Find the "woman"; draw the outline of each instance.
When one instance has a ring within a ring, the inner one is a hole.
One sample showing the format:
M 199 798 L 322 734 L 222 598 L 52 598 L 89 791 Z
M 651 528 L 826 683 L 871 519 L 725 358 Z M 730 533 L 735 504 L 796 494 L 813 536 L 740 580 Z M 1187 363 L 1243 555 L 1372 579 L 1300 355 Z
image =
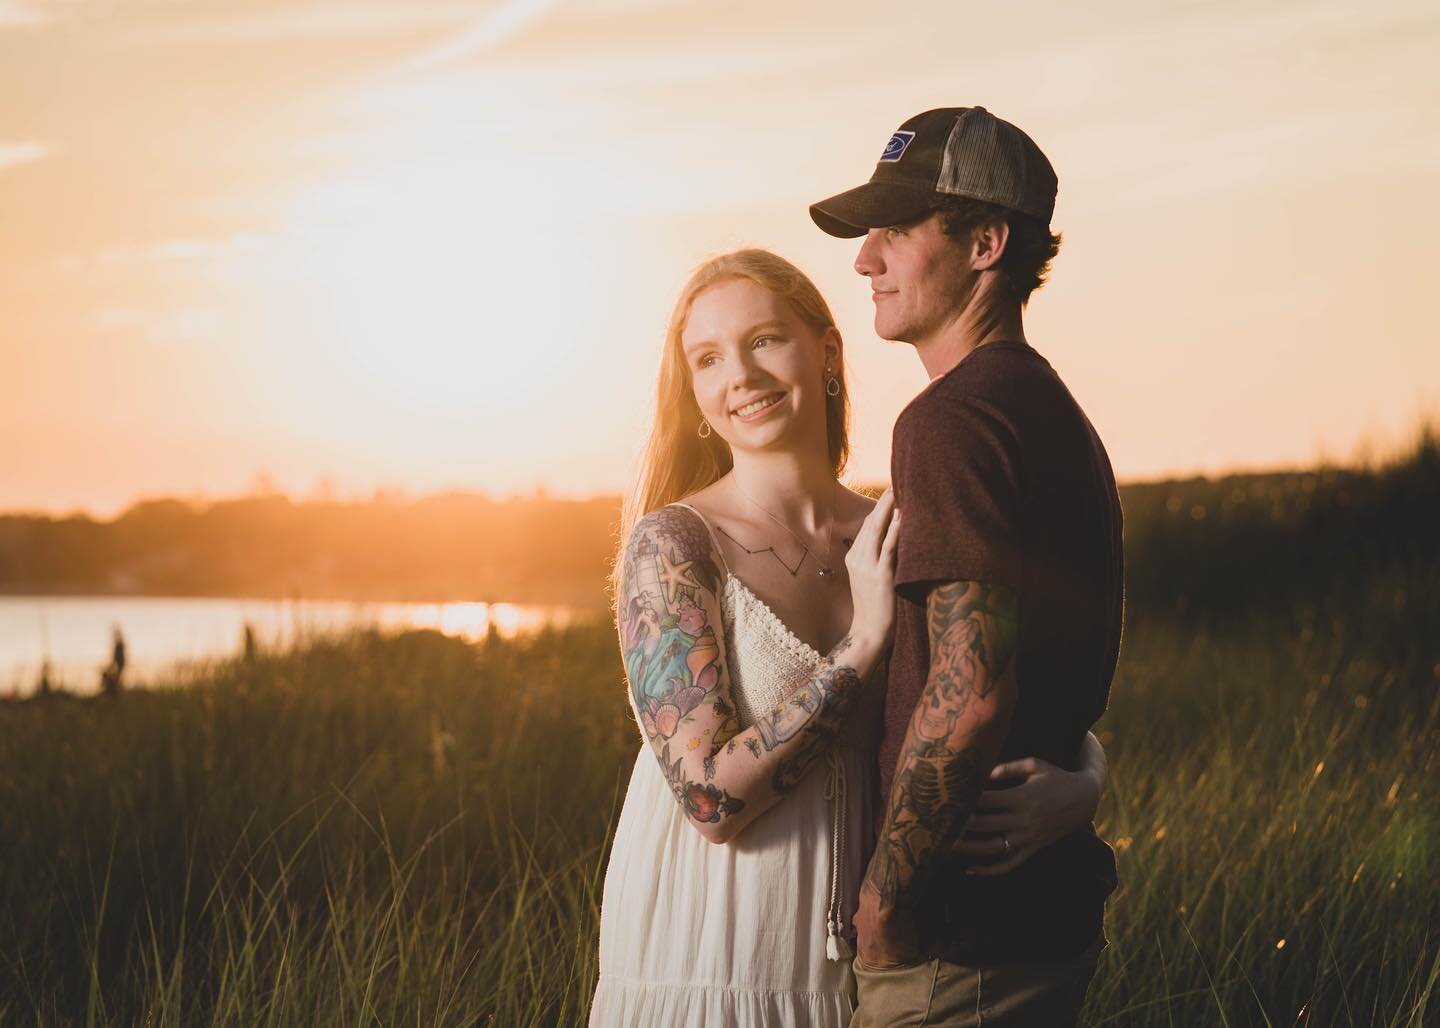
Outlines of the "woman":
M 615 572 L 617 620 L 635 715 L 645 742 L 633 771 L 606 876 L 601 923 L 600 978 L 591 1011 L 591 1025 L 846 1025 L 853 1007 L 848 924 L 871 843 L 876 738 L 883 700 L 882 658 L 893 621 L 893 555 L 902 522 L 888 493 L 875 502 L 838 483 L 848 452 L 848 407 L 840 335 L 824 299 L 800 270 L 765 250 L 741 250 L 703 264 L 683 289 L 671 319 L 661 366 L 656 418 L 624 524 L 626 542 Z M 1103 753 L 1088 743 L 1089 770 L 1072 774 L 1035 762 L 997 768 L 995 777 L 1026 777 L 1024 786 L 986 794 L 960 852 L 978 861 L 1006 853 L 1004 864 L 977 865 L 977 874 L 1007 870 L 1035 850 L 1091 819 L 1103 779 Z

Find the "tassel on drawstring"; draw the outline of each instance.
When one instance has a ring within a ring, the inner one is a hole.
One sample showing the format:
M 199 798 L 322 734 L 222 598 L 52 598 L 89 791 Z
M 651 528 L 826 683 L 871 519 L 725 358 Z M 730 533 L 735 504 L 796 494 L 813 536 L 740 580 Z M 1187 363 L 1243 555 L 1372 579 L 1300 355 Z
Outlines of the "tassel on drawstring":
M 826 924 L 827 934 L 826 951 L 828 959 L 834 961 L 851 959 L 854 955 L 853 948 L 841 934 L 844 927 L 840 904 L 844 851 L 846 843 L 846 786 L 843 760 L 840 755 L 832 751 L 827 756 L 830 772 L 826 787 L 826 798 L 831 799 L 832 837 L 830 898 Z

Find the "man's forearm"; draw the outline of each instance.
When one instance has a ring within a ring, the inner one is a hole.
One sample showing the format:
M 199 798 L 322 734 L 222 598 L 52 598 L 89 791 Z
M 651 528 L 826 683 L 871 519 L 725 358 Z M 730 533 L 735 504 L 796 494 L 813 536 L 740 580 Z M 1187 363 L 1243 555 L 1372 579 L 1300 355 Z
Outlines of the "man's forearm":
M 932 592 L 928 604 L 932 667 L 902 743 L 882 829 L 863 886 L 880 912 L 907 908 L 939 855 L 947 854 L 963 830 L 1006 735 L 1015 696 L 1013 660 L 1016 622 L 1014 596 L 1007 590 L 969 582 L 940 584 Z

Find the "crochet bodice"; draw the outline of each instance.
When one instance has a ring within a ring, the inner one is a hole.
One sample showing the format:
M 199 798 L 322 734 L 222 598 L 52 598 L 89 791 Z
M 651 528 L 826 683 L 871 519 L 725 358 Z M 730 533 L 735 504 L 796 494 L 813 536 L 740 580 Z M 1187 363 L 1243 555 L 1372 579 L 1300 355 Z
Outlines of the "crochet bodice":
M 756 716 L 771 711 L 813 674 L 824 656 L 794 635 L 778 616 L 735 575 L 727 573 L 721 602 L 723 623 L 729 660 L 729 679 L 741 726 L 747 727 L 755 722 Z

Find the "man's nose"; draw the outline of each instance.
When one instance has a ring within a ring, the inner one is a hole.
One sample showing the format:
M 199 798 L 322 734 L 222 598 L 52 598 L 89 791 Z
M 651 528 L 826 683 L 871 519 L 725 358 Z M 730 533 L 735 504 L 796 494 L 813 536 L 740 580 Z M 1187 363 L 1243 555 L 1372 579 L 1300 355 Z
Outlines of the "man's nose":
M 883 262 L 880 257 L 879 250 L 879 242 L 884 230 L 878 229 L 872 229 L 867 232 L 853 265 L 856 272 L 864 276 L 872 276 L 883 272 Z

